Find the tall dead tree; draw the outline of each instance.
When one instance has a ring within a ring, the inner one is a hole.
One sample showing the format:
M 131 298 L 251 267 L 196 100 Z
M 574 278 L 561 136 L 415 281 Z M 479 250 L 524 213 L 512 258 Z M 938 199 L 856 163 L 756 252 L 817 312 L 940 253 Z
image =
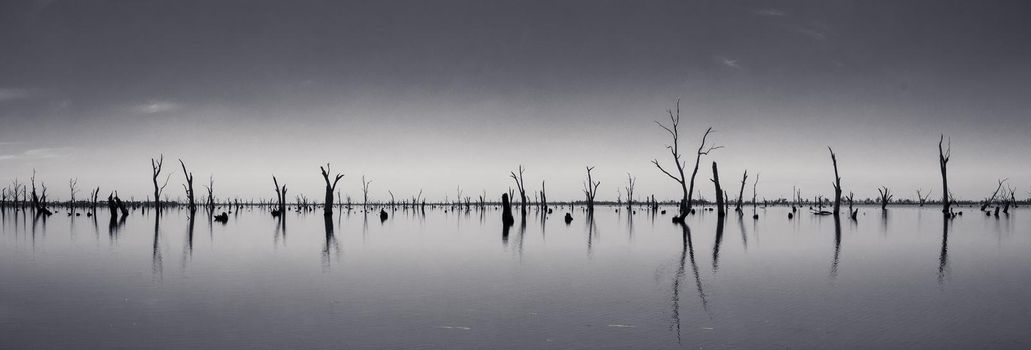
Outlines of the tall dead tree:
M 97 206 L 100 187 L 96 187 L 91 193 L 90 202 L 91 200 L 90 206 L 91 210 L 95 212 Z
M 363 207 L 367 207 L 368 203 L 368 195 L 369 187 L 372 181 L 370 178 L 370 180 L 366 180 L 364 175 L 362 175 L 362 180 L 363 202 Z
M 839 215 L 841 200 L 841 179 L 839 175 L 837 166 L 836 155 L 830 147 L 828 147 L 831 157 L 835 175 L 835 180 L 833 184 L 835 197 L 833 211 L 833 215 Z
M 735 207 L 735 211 L 740 215 L 743 215 L 742 207 L 743 199 L 743 193 L 744 189 L 748 176 L 747 170 L 745 170 L 743 176 L 741 183 L 738 200 Z
M 331 182 L 329 173 L 331 169 L 328 162 L 324 168 L 320 166 L 321 174 L 324 178 L 326 187 L 325 194 L 324 215 L 332 215 L 333 211 L 332 207 L 333 203 L 333 193 L 339 180 L 345 176 L 339 173 L 335 175 L 335 179 Z
M 951 137 L 949 141 L 947 149 L 943 150 L 942 145 L 944 140 L 944 136 L 942 133 L 938 144 L 939 154 L 939 161 L 943 187 L 942 196 L 943 213 L 946 214 L 950 213 L 951 198 L 950 198 L 947 179 L 947 164 L 951 156 Z
M 539 204 L 542 211 L 542 212 L 546 212 L 548 207 L 545 186 L 545 180 L 542 180 L 542 185 L 540 193 L 540 202 Z
M 636 183 L 636 177 L 631 176 L 631 174 L 627 172 L 628 180 L 628 184 L 626 188 L 627 198 L 627 209 L 631 209 L 633 205 L 634 192 Z
M 757 204 L 757 184 L 759 180 L 760 175 L 758 172 L 753 183 L 753 192 L 752 203 L 753 209 L 753 213 L 754 215 L 756 210 Z
M 164 188 L 164 186 L 159 186 L 158 182 L 158 178 L 162 170 L 163 162 L 163 154 L 161 154 L 158 159 L 151 159 L 152 167 L 152 179 L 154 190 L 154 204 L 155 208 L 160 207 L 160 198 L 161 192 Z M 166 177 L 165 185 L 167 185 L 168 180 Z M 171 175 L 169 173 L 169 178 Z
M 277 209 L 273 213 L 274 216 L 284 215 L 286 208 L 286 200 L 287 188 L 286 184 L 280 186 L 275 176 L 272 177 L 274 182 L 277 202 Z
M 31 193 L 31 206 L 33 210 L 40 208 L 39 202 L 39 198 L 37 194 L 35 176 L 36 178 L 36 171 L 37 170 L 33 169 L 33 174 L 30 178 L 30 182 L 32 190 Z
M 695 178 L 698 171 L 701 156 L 706 155 L 710 152 L 717 149 L 722 148 L 722 146 L 707 146 L 707 139 L 713 128 L 708 128 L 704 134 L 700 145 L 696 153 L 696 160 L 694 169 L 689 180 L 684 176 L 684 168 L 686 165 L 681 159 L 681 154 L 679 151 L 679 130 L 680 116 L 679 99 L 677 99 L 675 114 L 672 110 L 666 109 L 671 121 L 671 125 L 667 127 L 657 121 L 655 123 L 668 132 L 672 138 L 672 145 L 665 146 L 671 152 L 678 176 L 672 174 L 661 166 L 656 158 L 651 162 L 661 171 L 679 184 L 682 190 L 682 198 L 679 206 L 681 218 L 690 211 L 693 205 L 693 198 Z
M 209 185 L 204 186 L 206 190 L 207 194 L 206 206 L 213 212 L 215 207 L 215 200 L 213 194 L 213 175 L 209 175 Z
M 890 190 L 886 187 L 882 186 L 882 187 L 878 189 L 879 195 L 878 200 L 881 205 L 881 211 L 886 210 L 886 206 L 890 203 L 893 198 L 893 194 L 890 194 Z
M 600 181 L 594 181 L 590 172 L 594 169 L 593 165 L 588 167 L 586 167 L 587 171 L 587 179 L 584 184 L 584 191 L 587 207 L 588 213 L 593 213 L 594 207 L 595 198 L 597 193 L 598 188 L 600 185 Z
M 717 162 L 713 161 L 712 164 L 712 170 L 713 176 L 710 180 L 714 183 L 715 189 L 716 198 L 716 202 L 718 217 L 722 218 L 726 215 L 725 208 L 724 195 L 725 191 L 723 191 L 720 185 L 718 174 Z
M 77 182 L 77 178 L 73 178 L 69 180 L 70 201 L 69 202 L 70 206 L 74 208 L 74 207 L 76 200 L 76 195 L 78 192 Z
M 522 165 L 518 165 L 518 177 L 515 172 L 510 172 L 510 176 L 515 182 L 520 195 L 521 203 L 521 213 L 524 217 L 526 213 L 526 207 L 527 201 L 523 177 L 524 169 Z
M 184 172 L 184 175 L 187 183 L 183 185 L 185 191 L 187 196 L 188 202 L 188 207 L 191 212 L 194 212 L 196 209 L 196 205 L 194 193 L 193 181 L 193 177 L 192 173 L 188 172 L 183 161 L 180 158 L 179 161 Z

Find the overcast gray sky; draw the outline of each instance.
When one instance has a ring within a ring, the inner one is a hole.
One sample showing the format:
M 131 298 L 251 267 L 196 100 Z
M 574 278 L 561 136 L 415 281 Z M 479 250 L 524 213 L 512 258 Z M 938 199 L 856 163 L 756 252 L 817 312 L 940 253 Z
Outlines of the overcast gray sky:
M 830 192 L 833 173 L 826 147 L 833 146 L 838 154 L 845 190 L 870 198 L 882 184 L 909 198 L 918 187 L 940 194 L 936 147 L 939 133 L 950 135 L 954 149 L 950 181 L 957 196 L 980 199 L 993 189 L 997 178 L 1008 178 L 1022 196 L 1031 191 L 1031 25 L 1026 24 L 1031 1 L 325 1 L 6 1 L 0 3 L 0 182 L 30 176 L 34 167 L 51 188 L 52 197 L 67 198 L 66 180 L 77 176 L 81 187 L 98 186 L 140 198 L 150 193 L 150 157 L 164 153 L 168 172 L 183 158 L 200 183 L 213 174 L 218 196 L 271 197 L 273 173 L 297 192 L 317 198 L 322 181 L 317 167 L 327 162 L 346 174 L 340 190 L 358 197 L 362 173 L 372 178 L 373 197 L 386 198 L 388 189 L 408 196 L 422 188 L 433 200 L 454 195 L 457 186 L 474 197 L 486 189 L 493 198 L 513 184 L 507 173 L 522 163 L 533 192 L 544 178 L 551 199 L 579 199 L 585 166 L 593 164 L 602 183 L 599 197 L 614 200 L 629 171 L 638 177 L 638 194 L 677 198 L 677 186 L 649 164 L 653 157 L 668 163 L 665 133 L 654 124 L 681 97 L 684 147 L 693 150 L 706 126 L 714 127 L 713 141 L 726 147 L 707 156 L 698 181 L 706 198 L 712 198 L 708 161 L 719 160 L 723 181 L 734 187 L 744 169 L 760 173 L 759 198 L 787 197 L 797 184 L 806 196 Z M 180 169 L 167 189 L 172 196 L 182 196 Z

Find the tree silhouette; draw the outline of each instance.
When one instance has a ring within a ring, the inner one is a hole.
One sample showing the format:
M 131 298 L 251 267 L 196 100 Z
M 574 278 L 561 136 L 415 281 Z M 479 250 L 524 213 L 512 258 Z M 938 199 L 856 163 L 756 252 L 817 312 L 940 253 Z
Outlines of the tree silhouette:
M 833 184 L 835 200 L 834 201 L 833 213 L 836 217 L 839 215 L 841 200 L 841 179 L 839 175 L 837 166 L 836 155 L 830 147 L 827 147 L 830 153 L 835 174 L 835 180 Z
M 633 205 L 634 192 L 636 183 L 636 177 L 633 177 L 628 171 L 627 175 L 628 179 L 628 184 L 626 188 L 627 196 L 627 209 L 631 209 Z
M 276 216 L 284 215 L 286 208 L 286 201 L 287 187 L 285 183 L 280 187 L 277 180 L 275 176 L 272 177 L 274 182 L 277 199 L 277 210 L 273 211 L 273 215 Z
M 363 202 L 363 208 L 368 206 L 368 193 L 369 187 L 372 181 L 371 179 L 367 181 L 366 180 L 364 175 L 362 175 L 362 180 Z
M 325 194 L 324 215 L 332 215 L 333 211 L 332 207 L 333 203 L 333 193 L 339 180 L 345 176 L 342 174 L 336 174 L 334 179 L 331 183 L 329 173 L 331 169 L 328 162 L 324 168 L 320 166 L 321 174 L 324 178 L 326 187 Z
M 886 186 L 882 186 L 882 187 L 878 189 L 879 195 L 878 200 L 881 205 L 882 212 L 886 207 L 894 197 L 890 192 L 890 190 Z
M 515 182 L 520 195 L 521 203 L 520 207 L 522 216 L 526 216 L 526 207 L 527 201 L 523 177 L 524 169 L 522 165 L 518 165 L 518 177 L 516 172 L 510 172 L 510 176 Z
M 502 209 L 503 211 L 502 216 L 503 226 L 506 227 L 511 226 L 514 222 L 514 218 L 512 214 L 511 208 L 511 204 L 510 202 L 508 193 L 502 193 Z
M 184 172 L 184 175 L 187 183 L 183 185 L 187 195 L 188 201 L 188 207 L 192 215 L 192 213 L 196 210 L 196 206 L 194 192 L 193 181 L 193 177 L 192 173 L 188 172 L 183 161 L 180 158 L 179 161 Z
M 709 179 L 714 183 L 715 189 L 716 199 L 716 203 L 718 215 L 721 218 L 725 216 L 725 208 L 724 195 L 725 191 L 723 191 L 720 185 L 718 174 L 717 162 L 713 161 L 712 164 L 712 168 L 713 178 Z
M 938 146 L 939 152 L 939 162 L 942 179 L 943 192 L 942 195 L 943 214 L 949 214 L 951 202 L 950 193 L 948 188 L 947 175 L 947 164 L 951 157 L 951 137 L 949 140 L 947 148 L 943 150 L 942 146 L 944 139 L 944 134 L 941 134 Z
M 656 121 L 655 123 L 668 132 L 672 138 L 672 145 L 665 146 L 670 152 L 677 170 L 677 175 L 675 176 L 661 166 L 656 158 L 651 161 L 657 168 L 680 185 L 682 190 L 682 199 L 679 205 L 681 218 L 689 212 L 693 205 L 693 198 L 695 178 L 698 171 L 701 156 L 706 155 L 710 152 L 717 149 L 722 148 L 722 146 L 707 146 L 707 139 L 713 128 L 708 128 L 704 134 L 700 145 L 696 153 L 696 160 L 694 169 L 689 180 L 684 176 L 684 168 L 686 165 L 681 159 L 681 154 L 679 151 L 679 132 L 680 116 L 679 99 L 676 100 L 676 111 L 667 109 L 667 113 L 670 117 L 671 123 L 668 127 Z
M 595 198 L 597 193 L 598 188 L 600 185 L 600 181 L 593 181 L 592 177 L 591 172 L 594 168 L 593 166 L 586 167 L 587 170 L 587 179 L 583 186 L 583 193 L 584 191 L 587 207 L 588 213 L 593 213 L 594 207 Z
M 743 214 L 742 208 L 743 198 L 743 193 L 744 189 L 748 176 L 747 170 L 745 170 L 743 176 L 741 183 L 739 195 L 738 199 L 735 206 L 735 212 L 737 212 L 739 216 Z
M 163 162 L 163 154 L 161 154 L 158 159 L 151 159 L 152 167 L 152 179 L 154 190 L 154 206 L 159 208 L 160 204 L 161 193 L 167 185 L 168 181 L 173 173 L 169 173 L 166 177 L 164 184 L 160 186 L 158 184 L 158 178 L 162 170 Z

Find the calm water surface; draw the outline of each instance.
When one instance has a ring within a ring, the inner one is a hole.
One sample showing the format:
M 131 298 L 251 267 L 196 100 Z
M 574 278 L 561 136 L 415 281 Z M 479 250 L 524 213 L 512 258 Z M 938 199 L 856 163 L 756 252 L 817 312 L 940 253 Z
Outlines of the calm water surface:
M 560 219 L 567 206 L 543 222 L 535 211 L 504 234 L 498 210 L 427 210 L 425 215 L 397 210 L 385 223 L 374 213 L 341 210 L 327 223 L 321 213 L 287 215 L 285 228 L 266 212 L 248 209 L 230 215 L 228 224 L 213 223 L 201 212 L 191 226 L 185 211 L 171 210 L 160 216 L 135 210 L 123 223 L 111 227 L 105 210 L 96 221 L 86 215 L 69 217 L 64 209 L 44 221 L 9 209 L 3 213 L 0 235 L 0 349 L 91 348 L 214 349 L 353 348 L 591 348 L 1031 348 L 1031 211 L 1022 208 L 1000 218 L 976 215 L 976 209 L 964 208 L 966 215 L 946 223 L 934 208 L 861 209 L 858 223 L 802 214 L 788 221 L 786 207 L 759 209 L 760 220 L 732 214 L 721 223 L 711 212 L 689 217 L 686 229 L 670 223 L 668 215 L 600 208 L 590 223 L 580 208 L 573 210 L 574 221 L 567 225 Z

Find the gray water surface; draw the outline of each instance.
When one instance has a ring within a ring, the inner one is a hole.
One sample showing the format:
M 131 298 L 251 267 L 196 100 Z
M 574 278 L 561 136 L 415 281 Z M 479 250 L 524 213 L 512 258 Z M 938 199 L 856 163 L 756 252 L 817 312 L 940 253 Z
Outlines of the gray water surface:
M 160 216 L 139 210 L 112 226 L 104 209 L 97 217 L 68 216 L 65 209 L 43 221 L 23 212 L 4 210 L 0 234 L 0 349 L 103 348 L 196 349 L 373 348 L 480 349 L 535 348 L 567 349 L 796 348 L 1029 348 L 1031 336 L 1031 210 L 1020 208 L 996 219 L 964 207 L 966 215 L 946 222 L 937 208 L 861 208 L 858 222 L 801 214 L 789 221 L 787 207 L 758 208 L 759 221 L 732 213 L 721 222 L 709 211 L 688 217 L 686 228 L 670 223 L 670 217 L 638 208 L 635 215 L 612 207 L 599 207 L 591 223 L 579 206 L 572 211 L 575 220 L 567 225 L 561 218 L 570 208 L 562 207 L 544 221 L 534 209 L 504 234 L 497 209 L 396 211 L 383 223 L 375 212 L 341 209 L 327 222 L 321 212 L 287 214 L 285 226 L 266 212 L 250 208 L 231 214 L 227 224 L 214 223 L 200 210 L 191 227 L 186 211 L 170 209 Z

